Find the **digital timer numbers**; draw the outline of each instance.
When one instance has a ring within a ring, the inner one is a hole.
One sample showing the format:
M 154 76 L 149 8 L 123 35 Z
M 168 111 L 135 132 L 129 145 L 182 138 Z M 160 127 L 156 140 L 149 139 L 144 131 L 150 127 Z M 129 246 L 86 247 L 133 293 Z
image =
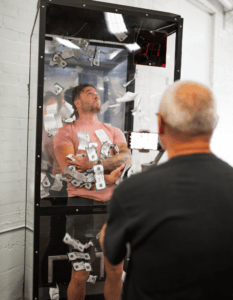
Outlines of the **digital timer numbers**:
M 160 55 L 161 45 L 162 44 L 156 43 L 151 43 L 144 41 L 141 44 L 141 52 L 140 50 L 139 55 L 143 56 L 147 56 L 148 55 L 154 57 L 158 57 Z

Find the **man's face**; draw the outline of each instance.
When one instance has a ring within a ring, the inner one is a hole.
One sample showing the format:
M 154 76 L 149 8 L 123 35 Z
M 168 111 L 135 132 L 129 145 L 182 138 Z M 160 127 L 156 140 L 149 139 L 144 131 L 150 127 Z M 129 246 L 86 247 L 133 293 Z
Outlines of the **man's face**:
M 98 113 L 100 110 L 101 106 L 100 102 L 99 97 L 94 87 L 87 87 L 82 90 L 82 91 L 79 98 L 74 101 L 76 102 L 75 104 L 77 108 L 81 107 L 82 111 L 85 112 L 91 112 Z

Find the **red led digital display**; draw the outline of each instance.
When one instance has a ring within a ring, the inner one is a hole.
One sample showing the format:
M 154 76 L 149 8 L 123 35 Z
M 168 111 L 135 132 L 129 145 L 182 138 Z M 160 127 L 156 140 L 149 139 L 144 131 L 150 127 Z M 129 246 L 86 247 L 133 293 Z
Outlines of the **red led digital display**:
M 155 66 L 162 67 L 166 67 L 166 58 L 167 38 L 167 34 L 154 31 L 142 30 L 136 35 L 137 41 L 135 42 L 137 42 L 141 49 L 134 55 L 134 63 L 137 64 Z
M 150 56 L 154 56 L 158 57 L 160 53 L 161 45 L 162 44 L 156 43 L 152 43 L 152 46 L 151 53 L 148 53 L 150 45 L 151 45 L 151 43 L 143 41 L 141 44 L 141 51 L 138 53 L 141 55 L 147 56 L 149 54 Z
M 141 46 L 141 51 L 138 53 L 141 55 L 145 55 L 145 57 L 148 53 L 148 51 L 150 44 L 149 42 L 142 41 L 144 42 L 142 42 L 140 48 Z

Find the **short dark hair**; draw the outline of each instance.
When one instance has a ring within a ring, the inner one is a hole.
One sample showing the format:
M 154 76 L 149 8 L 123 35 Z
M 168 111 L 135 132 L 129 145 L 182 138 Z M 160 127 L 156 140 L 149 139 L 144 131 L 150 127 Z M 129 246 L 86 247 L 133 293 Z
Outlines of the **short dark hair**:
M 83 83 L 81 84 L 80 84 L 74 88 L 73 87 L 72 94 L 72 103 L 74 108 L 75 108 L 74 101 L 78 98 L 79 98 L 82 91 L 87 87 L 94 87 L 92 88 L 96 89 L 95 86 L 92 85 L 87 83 Z

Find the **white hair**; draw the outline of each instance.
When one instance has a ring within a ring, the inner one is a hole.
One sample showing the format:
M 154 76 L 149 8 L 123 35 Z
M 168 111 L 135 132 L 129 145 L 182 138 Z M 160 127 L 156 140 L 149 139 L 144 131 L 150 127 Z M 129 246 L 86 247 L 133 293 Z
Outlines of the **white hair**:
M 176 81 L 167 89 L 163 95 L 160 105 L 159 109 L 159 113 L 165 122 L 173 128 L 179 131 L 188 133 L 194 135 L 208 133 L 212 133 L 215 128 L 217 123 L 218 117 L 216 113 L 216 103 L 212 91 L 206 86 L 202 84 L 196 82 L 188 81 Z

